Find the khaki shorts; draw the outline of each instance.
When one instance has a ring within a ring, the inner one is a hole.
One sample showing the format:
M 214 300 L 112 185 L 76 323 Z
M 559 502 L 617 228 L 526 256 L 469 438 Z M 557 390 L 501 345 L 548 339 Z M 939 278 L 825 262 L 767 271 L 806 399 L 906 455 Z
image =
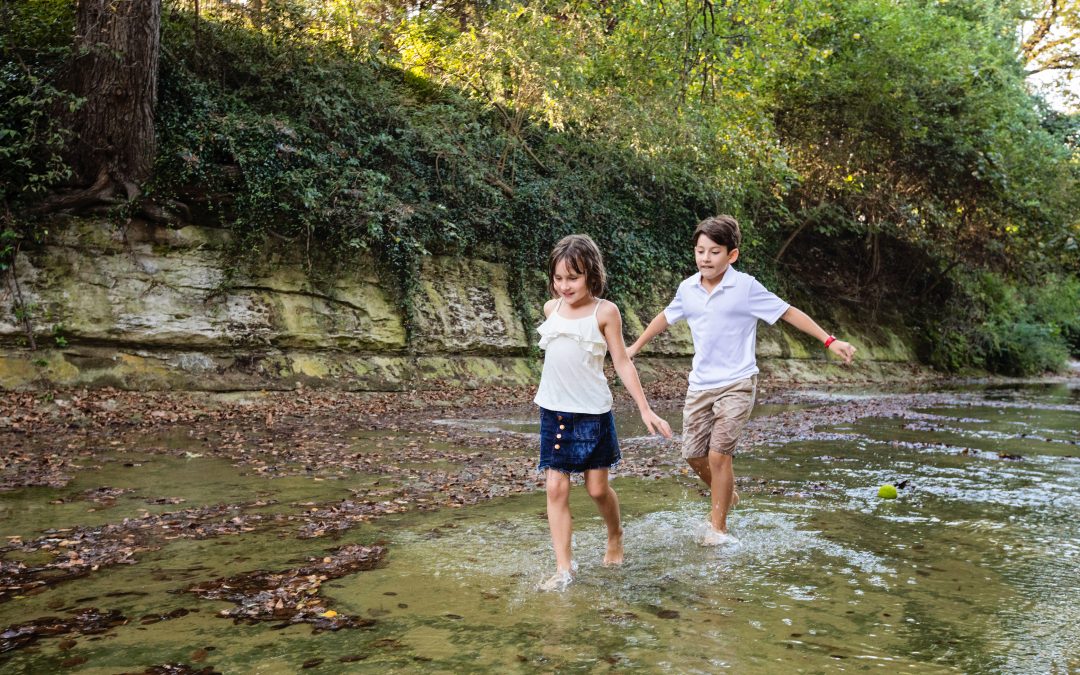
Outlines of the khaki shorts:
M 683 435 L 682 458 L 687 459 L 705 457 L 711 451 L 726 455 L 734 455 L 738 441 L 751 413 L 755 401 L 757 376 L 755 376 L 715 389 L 687 392 L 683 415 Z

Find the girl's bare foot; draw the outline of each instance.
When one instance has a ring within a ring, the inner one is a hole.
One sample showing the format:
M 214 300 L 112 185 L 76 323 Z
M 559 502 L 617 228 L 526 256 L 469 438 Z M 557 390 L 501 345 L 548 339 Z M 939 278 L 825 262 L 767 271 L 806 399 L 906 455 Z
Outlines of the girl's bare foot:
M 603 565 L 608 566 L 621 565 L 624 560 L 624 554 L 622 540 L 622 529 L 617 534 L 608 536 L 607 549 L 604 558 Z
M 565 590 L 574 579 L 573 571 L 569 570 L 557 570 L 555 574 L 538 586 L 538 590 L 545 591 L 556 591 L 560 592 Z
M 733 492 L 732 501 L 731 499 L 730 508 L 734 508 L 740 502 L 740 498 L 737 492 Z

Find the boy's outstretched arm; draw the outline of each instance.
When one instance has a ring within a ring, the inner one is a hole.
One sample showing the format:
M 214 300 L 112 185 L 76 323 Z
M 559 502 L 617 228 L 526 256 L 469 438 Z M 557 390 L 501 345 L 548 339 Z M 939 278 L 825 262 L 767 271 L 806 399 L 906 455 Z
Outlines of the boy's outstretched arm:
M 831 336 L 806 314 L 792 305 L 781 317 L 784 321 L 824 343 Z M 845 363 L 850 363 L 857 348 L 847 342 L 836 339 L 829 344 L 828 349 L 842 358 Z
M 630 346 L 626 349 L 627 357 L 634 358 L 641 349 L 650 341 L 669 327 L 664 311 L 661 311 L 650 323 L 646 329 L 638 339 Z

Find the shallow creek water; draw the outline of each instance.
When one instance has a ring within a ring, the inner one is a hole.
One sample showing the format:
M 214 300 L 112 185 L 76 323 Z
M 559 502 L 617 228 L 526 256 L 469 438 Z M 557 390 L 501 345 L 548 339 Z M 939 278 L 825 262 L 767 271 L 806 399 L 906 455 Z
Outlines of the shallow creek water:
M 540 593 L 534 588 L 553 568 L 541 491 L 458 509 L 394 514 L 348 530 L 338 539 L 297 539 L 295 523 L 202 540 L 180 539 L 138 556 L 138 564 L 115 566 L 0 605 L 0 628 L 76 606 L 118 610 L 131 621 L 99 635 L 50 638 L 0 656 L 3 672 L 140 672 L 151 664 L 180 663 L 241 673 L 333 672 L 582 671 L 732 672 L 747 673 L 847 671 L 1066 673 L 1080 669 L 1080 390 L 1076 383 L 956 389 L 946 404 L 920 405 L 919 394 L 907 394 L 914 416 L 869 418 L 816 431 L 803 440 L 747 447 L 735 461 L 744 499 L 728 522 L 741 543 L 714 549 L 700 546 L 693 535 L 707 513 L 707 500 L 688 475 L 613 480 L 623 505 L 627 564 L 603 568 L 604 527 L 582 486 L 572 489 L 578 579 L 563 593 Z M 277 500 L 252 509 L 283 513 L 343 497 L 376 479 L 360 474 L 329 482 L 303 477 L 264 479 L 209 457 L 105 454 L 62 489 L 30 488 L 0 494 L 0 535 L 31 537 L 47 528 L 101 524 L 180 507 L 146 503 L 149 496 L 185 499 L 183 506 Z M 369 628 L 315 633 L 310 625 L 237 624 L 216 614 L 232 604 L 175 592 L 198 581 L 260 569 L 282 570 L 345 543 L 386 544 L 386 566 L 327 581 L 321 590 L 337 612 L 376 620 Z M 760 406 L 756 413 L 767 429 L 771 415 L 891 393 L 805 392 L 794 406 Z M 639 419 L 619 416 L 624 453 L 646 451 Z M 512 417 L 468 424 L 525 433 L 532 428 L 527 419 Z M 77 497 L 105 485 L 132 489 L 103 504 Z M 876 488 L 886 482 L 903 485 L 897 500 L 879 500 Z M 190 614 L 144 625 L 138 618 L 184 608 Z M 679 412 L 666 411 L 676 427 Z

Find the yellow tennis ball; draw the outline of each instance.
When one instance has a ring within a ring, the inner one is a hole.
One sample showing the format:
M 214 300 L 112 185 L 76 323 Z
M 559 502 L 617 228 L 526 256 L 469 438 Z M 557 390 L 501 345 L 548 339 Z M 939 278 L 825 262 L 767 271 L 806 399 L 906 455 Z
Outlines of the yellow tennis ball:
M 896 499 L 898 495 L 897 489 L 892 484 L 885 484 L 880 487 L 878 491 L 878 497 L 885 499 Z

